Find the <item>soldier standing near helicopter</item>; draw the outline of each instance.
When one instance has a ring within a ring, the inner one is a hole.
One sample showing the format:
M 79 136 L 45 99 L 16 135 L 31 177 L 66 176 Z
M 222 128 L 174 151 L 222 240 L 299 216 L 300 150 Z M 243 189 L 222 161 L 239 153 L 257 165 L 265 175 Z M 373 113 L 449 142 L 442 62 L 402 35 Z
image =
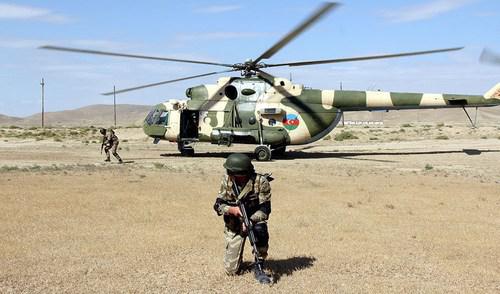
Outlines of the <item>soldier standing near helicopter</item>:
M 242 220 L 242 212 L 237 203 L 243 203 L 247 215 L 252 225 L 252 230 L 255 237 L 255 243 L 258 253 L 258 263 L 262 263 L 267 256 L 269 235 L 267 225 L 267 221 L 271 212 L 271 190 L 269 182 L 272 178 L 268 174 L 264 175 L 256 173 L 249 157 L 243 154 L 235 154 L 229 155 L 223 166 L 227 170 L 227 174 L 223 176 L 220 189 L 214 205 L 214 208 L 218 215 L 224 215 L 225 229 L 224 228 L 225 243 L 224 266 L 228 275 L 234 275 L 238 273 L 240 269 L 245 241 L 248 234 L 247 229 Z M 256 267 L 255 275 L 258 280 L 258 275 L 264 273 L 258 272 Z
M 113 154 L 120 164 L 123 163 L 123 162 L 117 151 L 119 143 L 119 140 L 114 131 L 110 128 L 107 130 L 101 127 L 100 132 L 103 135 L 101 149 L 101 154 L 102 152 L 103 146 L 105 151 L 106 157 L 105 162 L 110 162 L 110 150 L 112 154 Z

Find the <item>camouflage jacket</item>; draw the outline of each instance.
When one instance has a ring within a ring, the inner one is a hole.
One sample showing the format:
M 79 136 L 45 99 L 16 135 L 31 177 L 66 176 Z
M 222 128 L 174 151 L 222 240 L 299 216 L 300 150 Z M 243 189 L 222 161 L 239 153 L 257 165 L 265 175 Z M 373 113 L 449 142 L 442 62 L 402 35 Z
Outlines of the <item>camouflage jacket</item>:
M 119 141 L 118 137 L 117 137 L 112 129 L 108 129 L 105 136 L 103 136 L 103 144 L 111 146 L 111 145 L 119 143 Z
M 271 212 L 271 190 L 269 182 L 264 175 L 254 174 L 248 181 L 246 185 L 240 189 L 241 193 L 239 199 L 244 199 L 245 207 L 252 222 L 256 223 L 259 222 L 267 221 Z M 235 206 L 238 199 L 233 190 L 233 186 L 235 183 L 230 179 L 228 175 L 224 175 L 222 179 L 221 184 L 215 204 L 214 208 L 218 215 L 224 215 L 224 220 L 228 228 L 236 232 L 241 224 L 240 220 L 232 216 L 226 215 L 231 206 Z

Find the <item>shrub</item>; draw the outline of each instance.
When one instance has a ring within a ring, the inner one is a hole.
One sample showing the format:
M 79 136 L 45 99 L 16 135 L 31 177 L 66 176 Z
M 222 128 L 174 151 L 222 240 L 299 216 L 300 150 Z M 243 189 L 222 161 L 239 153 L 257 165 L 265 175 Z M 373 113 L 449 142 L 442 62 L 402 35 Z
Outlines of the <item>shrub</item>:
M 426 169 L 424 170 L 432 170 L 433 168 L 433 166 L 429 164 L 426 164 L 424 168 Z
M 413 127 L 411 124 L 407 123 L 403 124 L 402 123 L 401 127 L 406 128 Z
M 155 168 L 156 168 L 160 169 L 164 167 L 164 164 L 162 163 L 154 162 L 153 164 Z
M 434 139 L 443 140 L 447 140 L 450 138 L 448 136 L 444 135 L 440 135 L 438 136 Z
M 339 141 L 355 139 L 357 139 L 359 138 L 352 133 L 353 132 L 347 131 L 342 131 L 342 132 L 336 135 L 335 136 L 334 140 Z

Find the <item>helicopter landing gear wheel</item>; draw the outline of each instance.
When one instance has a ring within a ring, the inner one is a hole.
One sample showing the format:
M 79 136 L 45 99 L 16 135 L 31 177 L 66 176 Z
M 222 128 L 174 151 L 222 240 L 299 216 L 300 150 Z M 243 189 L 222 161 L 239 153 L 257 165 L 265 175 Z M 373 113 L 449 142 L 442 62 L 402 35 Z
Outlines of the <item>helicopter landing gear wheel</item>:
M 271 158 L 271 150 L 268 146 L 262 145 L 258 145 L 260 146 L 257 146 L 254 152 L 256 157 L 257 161 L 269 161 Z

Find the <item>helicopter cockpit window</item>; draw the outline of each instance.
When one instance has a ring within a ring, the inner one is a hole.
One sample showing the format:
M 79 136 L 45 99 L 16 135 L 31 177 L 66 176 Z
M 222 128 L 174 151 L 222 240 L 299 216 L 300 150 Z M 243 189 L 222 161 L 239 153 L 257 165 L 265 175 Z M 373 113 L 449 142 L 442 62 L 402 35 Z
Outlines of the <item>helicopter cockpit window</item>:
M 168 111 L 164 111 L 159 109 L 153 109 L 148 115 L 146 118 L 146 123 L 149 125 L 166 125 L 168 122 Z
M 159 119 L 157 124 L 162 125 L 167 125 L 168 123 L 168 111 L 165 111 L 160 114 Z

